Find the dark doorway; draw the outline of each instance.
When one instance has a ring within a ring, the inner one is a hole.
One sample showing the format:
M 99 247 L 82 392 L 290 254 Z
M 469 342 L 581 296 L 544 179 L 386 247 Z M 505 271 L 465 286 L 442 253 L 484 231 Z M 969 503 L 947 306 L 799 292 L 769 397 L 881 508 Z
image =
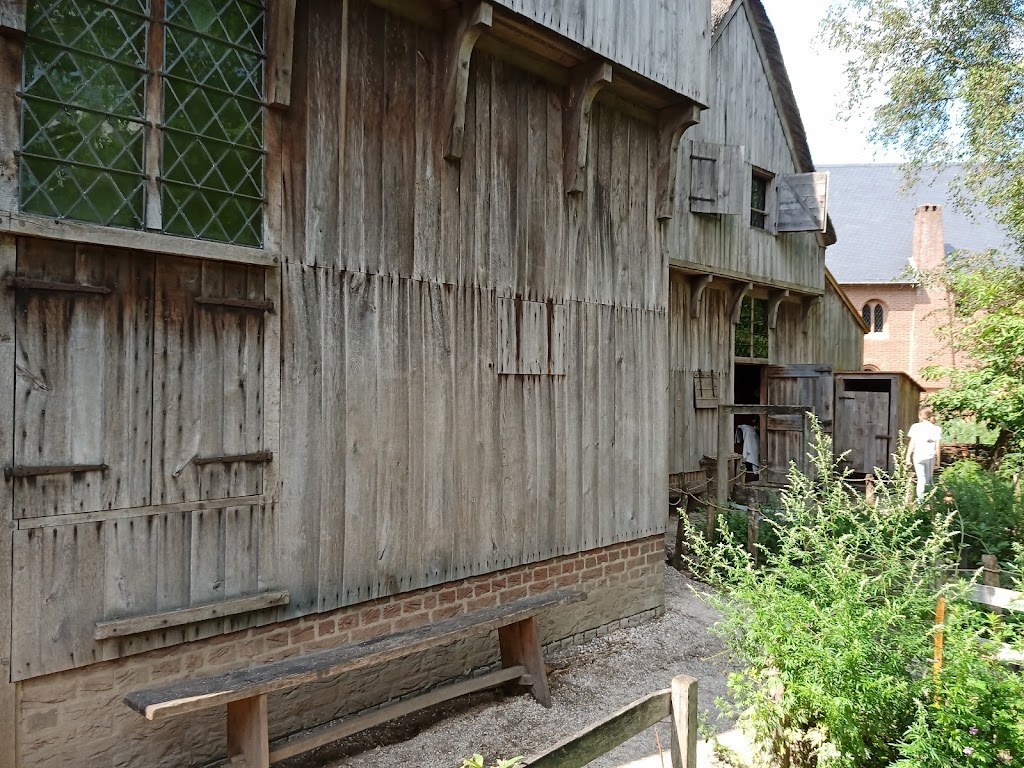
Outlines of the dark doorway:
M 755 482 L 759 479 L 764 453 L 763 437 L 764 433 L 764 421 L 763 416 L 752 414 L 734 415 L 734 451 L 744 457 L 743 464 L 746 470 L 744 482 Z M 764 365 L 736 363 L 734 371 L 734 403 L 738 405 L 762 405 L 763 379 Z M 757 446 L 754 450 L 750 442 Z

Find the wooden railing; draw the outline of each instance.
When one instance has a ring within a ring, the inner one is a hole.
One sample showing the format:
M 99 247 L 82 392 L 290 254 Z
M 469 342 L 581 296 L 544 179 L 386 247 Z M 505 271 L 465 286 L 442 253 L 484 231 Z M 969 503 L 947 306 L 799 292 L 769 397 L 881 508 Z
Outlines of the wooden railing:
M 648 695 L 540 753 L 530 757 L 520 765 L 536 768 L 581 768 L 636 735 L 667 718 L 671 719 L 672 728 L 671 749 L 671 768 L 695 768 L 697 736 L 697 680 L 686 676 L 678 676 L 672 679 L 671 687 Z

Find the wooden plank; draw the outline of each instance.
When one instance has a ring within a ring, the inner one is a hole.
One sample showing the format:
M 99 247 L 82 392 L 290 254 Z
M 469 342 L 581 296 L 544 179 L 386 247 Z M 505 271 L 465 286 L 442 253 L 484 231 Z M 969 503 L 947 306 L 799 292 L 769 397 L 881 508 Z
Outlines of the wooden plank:
M 179 626 L 288 604 L 291 595 L 286 591 L 274 591 L 215 602 L 195 605 L 176 610 L 112 620 L 96 622 L 93 636 L 97 640 L 104 640 Z
M 0 0 L 0 35 L 9 35 L 13 33 L 16 36 L 22 34 L 26 31 L 26 14 L 27 0 Z
M 4 42 L 0 47 L 0 212 L 14 212 L 18 210 L 18 159 L 15 153 L 20 147 L 21 121 L 21 99 L 16 96 L 21 87 L 24 40 L 26 0 L 0 0 L 0 38 Z M 5 222 L 6 216 L 0 216 L 0 226 Z
M 15 768 L 15 757 L 17 753 L 17 687 L 12 681 L 13 581 L 13 543 L 15 534 L 12 485 L 4 480 L 0 494 L 0 628 L 4 628 L 0 633 L 0 744 L 6 745 L 0 749 L 0 768 Z M 15 331 L 16 317 L 15 296 L 10 292 L 0 292 L 0 382 L 13 382 L 15 375 Z M 0 400 L 0 464 L 4 466 L 13 463 L 13 450 L 14 396 L 10 388 Z M 13 276 L 16 266 L 16 241 L 12 238 L 0 235 L 0 276 Z
M 551 708 L 551 700 L 547 682 L 546 672 L 537 633 L 536 617 L 531 616 L 520 621 L 498 628 L 498 635 L 502 666 L 506 668 L 520 665 L 525 667 L 531 679 L 531 686 L 534 698 L 544 707 Z
M 270 750 L 270 759 L 273 763 L 331 743 L 406 715 L 411 714 L 459 697 L 507 683 L 523 679 L 527 672 L 524 666 L 514 666 L 461 682 L 441 687 L 427 693 L 357 716 L 306 731 L 301 734 L 273 743 Z
M 696 768 L 697 760 L 698 714 L 698 681 L 691 677 L 680 675 L 672 679 L 671 694 L 671 715 L 673 722 L 671 751 L 673 768 Z
M 581 768 L 625 741 L 670 716 L 671 712 L 671 688 L 652 693 L 557 744 L 542 753 L 527 758 L 521 765 L 537 768 Z
M 93 522 L 102 522 L 112 520 L 124 520 L 149 516 L 167 516 L 186 511 L 213 509 L 218 509 L 234 505 L 259 503 L 264 497 L 257 495 L 227 499 L 203 500 L 192 502 L 187 502 L 91 512 L 17 519 L 17 530 L 24 530 L 65 525 L 77 525 Z
M 270 54 L 268 58 L 268 103 L 271 108 L 279 109 L 291 105 L 291 100 L 295 31 L 296 0 L 280 0 L 270 5 Z
M 96 246 L 128 249 L 150 253 L 174 255 L 262 266 L 274 266 L 278 264 L 280 254 L 274 251 L 150 232 L 129 230 L 64 220 L 48 219 L 30 214 L 13 213 L 9 216 L 0 217 L 0 231 L 16 235 L 76 243 L 85 243 Z
M 970 589 L 967 594 L 968 599 L 979 604 L 990 607 L 1006 609 L 1018 612 L 1024 612 L 1024 594 L 1015 591 L 987 585 L 975 584 Z
M 320 680 L 414 654 L 449 643 L 470 634 L 483 633 L 524 620 L 543 610 L 584 600 L 586 594 L 565 590 L 539 594 L 511 604 L 486 608 L 434 624 L 352 645 L 178 684 L 162 688 L 129 693 L 124 700 L 127 705 L 151 721 L 205 709 L 262 694 L 289 689 L 314 680 Z
M 267 716 L 267 695 L 259 695 L 254 697 L 227 703 L 227 751 L 229 759 L 241 756 L 247 768 L 270 768 L 269 749 L 269 736 Z

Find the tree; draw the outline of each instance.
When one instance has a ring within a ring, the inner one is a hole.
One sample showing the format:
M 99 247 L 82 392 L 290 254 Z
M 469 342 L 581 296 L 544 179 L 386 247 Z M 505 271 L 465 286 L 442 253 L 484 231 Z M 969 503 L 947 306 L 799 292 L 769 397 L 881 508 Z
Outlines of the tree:
M 874 113 L 872 138 L 883 145 L 901 149 L 911 168 L 955 163 L 965 167 L 963 197 L 976 199 L 989 207 L 1010 232 L 1018 248 L 1024 254 L 1024 0 L 835 0 L 822 26 L 830 45 L 849 55 L 847 68 L 850 84 L 850 110 L 860 110 L 882 98 Z
M 932 395 L 932 404 L 946 416 L 971 416 L 988 425 L 1000 429 L 999 448 L 1017 455 L 1019 464 L 1024 455 L 1024 268 L 1001 260 L 994 254 L 966 254 L 955 254 L 945 270 L 922 277 L 944 286 L 955 297 L 952 321 L 941 330 L 964 362 L 953 368 L 932 367 L 925 370 L 926 377 L 949 376 L 949 386 Z

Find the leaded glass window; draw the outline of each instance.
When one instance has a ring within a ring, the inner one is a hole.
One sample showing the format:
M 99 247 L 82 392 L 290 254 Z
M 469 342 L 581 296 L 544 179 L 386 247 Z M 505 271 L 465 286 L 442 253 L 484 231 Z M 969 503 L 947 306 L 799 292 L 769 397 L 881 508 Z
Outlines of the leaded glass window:
M 751 204 L 750 223 L 753 228 L 766 229 L 767 219 L 768 197 L 768 188 L 771 177 L 754 169 L 751 176 Z
M 862 318 L 869 329 L 869 333 L 878 334 L 882 333 L 884 329 L 885 310 L 882 303 L 873 301 L 864 304 L 862 308 Z
M 21 163 L 21 207 L 24 212 L 254 246 L 262 245 L 264 207 L 265 3 L 254 0 L 36 0 L 30 3 L 23 83 L 24 100 Z
M 768 300 L 746 297 L 742 301 L 740 315 L 740 319 L 735 328 L 735 336 L 734 353 L 736 357 L 767 360 L 769 356 L 769 341 Z

